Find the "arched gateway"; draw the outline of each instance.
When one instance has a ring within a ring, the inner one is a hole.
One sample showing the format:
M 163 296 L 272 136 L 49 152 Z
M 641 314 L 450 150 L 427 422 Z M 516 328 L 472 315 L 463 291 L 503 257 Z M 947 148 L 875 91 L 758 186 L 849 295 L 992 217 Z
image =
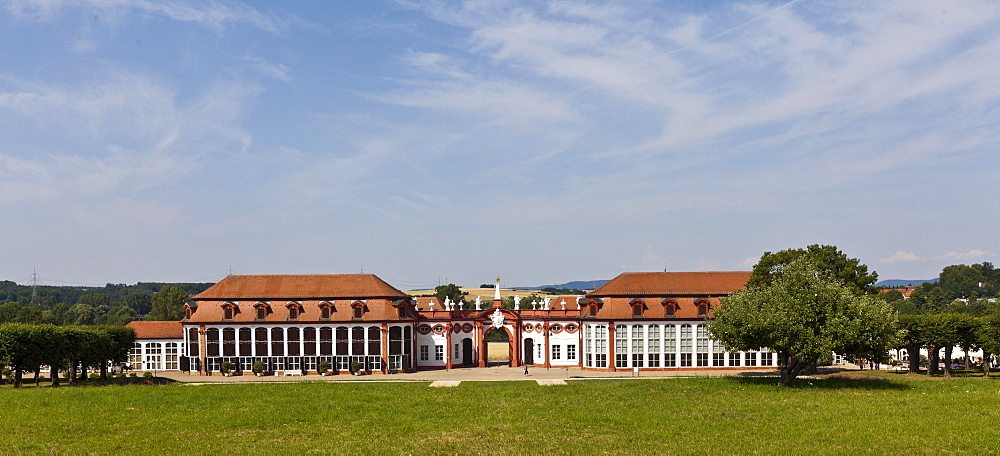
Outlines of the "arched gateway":
M 495 348 L 501 341 L 506 340 L 507 361 L 510 367 L 517 367 L 523 364 L 519 355 L 520 337 L 520 316 L 516 313 L 501 307 L 501 302 L 496 299 L 493 309 L 481 311 L 476 318 L 484 328 L 483 335 L 480 341 L 480 358 L 479 367 L 486 367 L 491 360 L 490 351 L 491 343 Z M 497 334 L 502 334 L 502 337 L 490 337 Z

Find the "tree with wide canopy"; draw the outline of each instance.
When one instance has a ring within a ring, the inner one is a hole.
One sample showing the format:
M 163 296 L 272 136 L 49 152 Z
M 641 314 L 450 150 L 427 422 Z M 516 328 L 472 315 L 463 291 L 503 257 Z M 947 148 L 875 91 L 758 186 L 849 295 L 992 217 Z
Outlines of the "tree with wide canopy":
M 827 274 L 809 257 L 797 257 L 782 266 L 780 273 L 771 275 L 768 283 L 749 287 L 722 299 L 722 308 L 716 312 L 714 321 L 709 324 L 710 333 L 730 351 L 743 351 L 767 348 L 778 353 L 780 374 L 779 385 L 788 386 L 806 367 L 815 362 L 829 362 L 834 352 L 850 357 L 882 360 L 900 336 L 891 307 L 888 303 L 876 297 L 864 295 Z

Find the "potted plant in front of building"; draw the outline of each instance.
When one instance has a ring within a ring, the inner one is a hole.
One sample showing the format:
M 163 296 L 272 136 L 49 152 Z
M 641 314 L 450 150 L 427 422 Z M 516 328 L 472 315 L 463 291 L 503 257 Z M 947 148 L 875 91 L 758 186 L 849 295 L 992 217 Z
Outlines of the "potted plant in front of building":
M 252 370 L 256 376 L 260 377 L 261 376 L 262 376 L 265 369 L 265 365 L 263 361 L 258 360 L 254 362 L 252 366 Z
M 323 360 L 318 363 L 318 369 L 317 369 L 322 376 L 327 376 L 329 371 L 331 367 L 331 363 L 327 360 Z
M 233 369 L 234 367 L 233 363 L 228 361 L 225 361 L 221 363 L 220 367 L 220 371 L 223 375 L 228 377 Z
M 356 361 L 352 361 L 350 364 L 350 370 L 352 374 L 356 376 L 361 375 L 363 367 L 363 366 L 360 362 Z

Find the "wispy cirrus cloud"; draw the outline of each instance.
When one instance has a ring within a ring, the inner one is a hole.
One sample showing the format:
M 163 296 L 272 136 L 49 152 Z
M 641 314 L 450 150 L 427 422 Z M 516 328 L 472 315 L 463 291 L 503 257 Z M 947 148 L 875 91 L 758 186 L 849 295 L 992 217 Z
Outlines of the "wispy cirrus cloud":
M 15 15 L 40 20 L 48 20 L 66 10 L 81 9 L 97 15 L 102 21 L 113 22 L 121 21 L 123 16 L 131 14 L 160 17 L 210 28 L 220 32 L 233 25 L 246 25 L 275 33 L 282 27 L 281 23 L 250 6 L 232 2 L 203 1 L 195 2 L 172 0 L 153 1 L 141 0 L 9 0 L 5 6 L 6 10 Z
M 79 86 L 49 84 L 8 79 L 0 87 L 0 119 L 22 127 L 11 139 L 35 149 L 13 149 L 0 147 L 0 164 L 6 172 L 0 199 L 10 202 L 55 198 L 81 202 L 115 193 L 132 193 L 171 184 L 195 170 L 204 154 L 228 148 L 238 150 L 246 146 L 251 138 L 238 125 L 246 98 L 258 95 L 260 89 L 251 83 L 223 82 L 202 96 L 179 103 L 179 96 L 170 84 L 147 76 L 109 67 L 102 76 Z

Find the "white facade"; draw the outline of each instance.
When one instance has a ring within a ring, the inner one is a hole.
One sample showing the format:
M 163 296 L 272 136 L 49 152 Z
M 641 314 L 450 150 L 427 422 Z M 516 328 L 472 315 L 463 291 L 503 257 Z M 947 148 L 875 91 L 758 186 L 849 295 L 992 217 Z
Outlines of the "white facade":
M 402 370 L 409 365 L 410 345 L 413 324 L 348 323 L 305 324 L 215 325 L 204 325 L 204 348 L 199 345 L 199 326 L 185 326 L 184 333 L 188 357 L 196 361 L 204 349 L 207 372 L 219 372 L 222 362 L 231 361 L 238 371 L 250 372 L 257 361 L 263 362 L 267 372 L 287 372 L 316 371 L 323 360 L 329 362 L 333 371 L 349 371 L 354 363 L 359 363 L 364 371 Z M 387 345 L 389 354 L 382 358 Z M 384 367 L 383 358 L 389 364 Z M 198 370 L 196 365 L 190 370 Z
M 127 365 L 131 371 L 180 371 L 180 357 L 184 352 L 184 341 L 180 339 L 148 339 L 146 340 L 137 340 L 129 353 Z
M 657 322 L 641 323 L 615 322 L 613 339 L 607 322 L 588 323 L 583 324 L 583 341 L 584 349 L 583 368 L 609 368 L 609 362 L 617 369 L 656 369 L 714 367 L 774 367 L 777 361 L 774 353 L 766 350 L 728 353 L 720 344 L 709 337 L 706 324 L 702 322 L 683 322 L 671 323 Z M 614 349 L 614 359 L 610 359 L 612 344 Z

